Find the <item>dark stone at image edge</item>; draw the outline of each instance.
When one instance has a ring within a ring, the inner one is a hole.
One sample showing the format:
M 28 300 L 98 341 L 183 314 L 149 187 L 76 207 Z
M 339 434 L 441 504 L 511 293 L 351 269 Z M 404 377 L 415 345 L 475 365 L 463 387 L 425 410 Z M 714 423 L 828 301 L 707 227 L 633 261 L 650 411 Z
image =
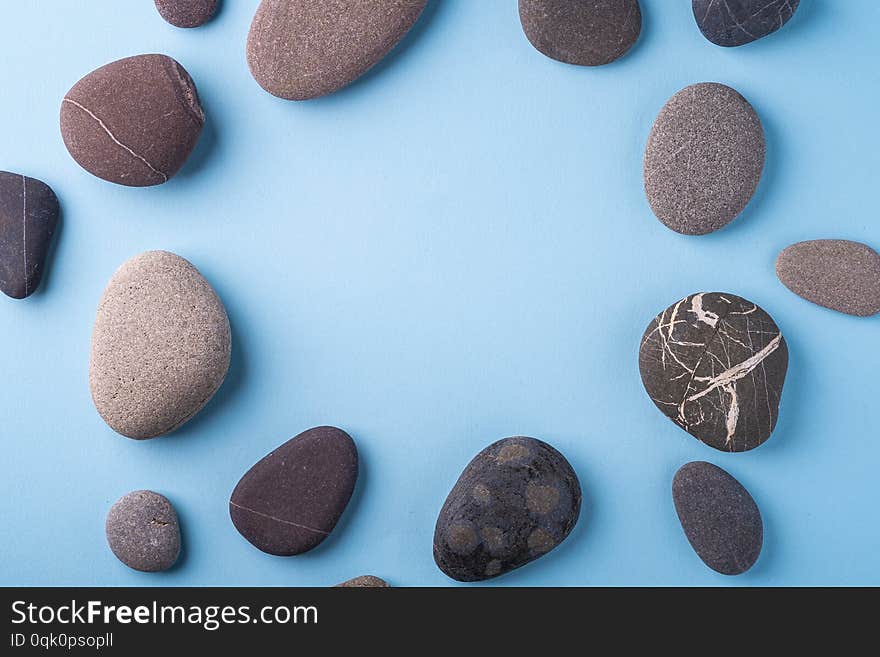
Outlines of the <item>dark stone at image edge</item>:
M 156 8 L 164 20 L 170 24 L 182 28 L 192 28 L 201 26 L 211 20 L 217 10 L 220 0 L 155 0 Z
M 694 17 L 701 32 L 709 41 L 717 45 L 728 47 L 741 46 L 769 35 L 783 27 L 792 17 L 798 8 L 800 0 L 691 0 Z

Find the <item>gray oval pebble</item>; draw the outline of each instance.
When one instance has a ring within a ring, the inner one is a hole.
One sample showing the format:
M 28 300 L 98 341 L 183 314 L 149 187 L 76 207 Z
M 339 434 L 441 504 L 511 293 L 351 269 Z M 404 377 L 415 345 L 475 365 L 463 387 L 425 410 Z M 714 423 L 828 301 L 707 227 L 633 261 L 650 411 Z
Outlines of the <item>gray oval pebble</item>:
M 522 26 L 527 38 L 538 51 L 553 59 L 574 65 L 595 66 L 609 63 L 623 56 L 637 40 L 641 31 L 642 17 L 638 0 L 594 0 L 587 2 L 576 0 L 519 0 L 519 13 Z
M 763 526 L 760 511 L 748 491 L 734 478 L 721 468 L 706 462 L 691 462 L 681 467 L 673 478 L 672 493 L 676 511 L 686 536 L 694 550 L 707 566 L 722 574 L 737 575 L 749 570 L 759 557 L 763 541 Z
M 125 436 L 138 439 L 152 438 L 172 431 L 194 416 L 211 398 L 223 382 L 229 366 L 231 337 L 227 315 L 221 301 L 209 284 L 189 262 L 174 254 L 163 251 L 150 251 L 130 259 L 116 271 L 104 292 L 98 307 L 92 338 L 89 378 L 92 397 L 98 412 L 111 428 Z
M 643 182 L 649 203 L 658 220 L 676 232 L 692 235 L 706 234 L 724 227 L 740 214 L 754 195 L 763 170 L 765 155 L 765 136 L 759 117 L 749 103 L 734 89 L 718 83 L 701 83 L 687 87 L 673 96 L 662 108 L 650 132 L 644 158 Z
M 155 0 L 155 4 L 159 13 L 166 22 L 177 27 L 190 28 L 201 26 L 210 20 L 216 12 L 219 0 Z
M 112 551 L 118 559 L 133 569 L 146 572 L 154 572 L 166 570 L 176 562 L 180 553 L 181 539 L 177 513 L 168 499 L 157 493 L 147 490 L 138 490 L 125 495 L 112 506 L 107 516 L 105 526 L 107 541 Z
M 781 282 L 796 294 L 814 303 L 843 313 L 865 317 L 880 313 L 880 254 L 865 244 L 844 240 L 812 240 L 794 244 L 781 251 L 776 262 L 776 272 Z
M 444 503 L 436 523 L 433 546 L 434 558 L 439 568 L 451 578 L 465 582 L 489 579 L 524 565 L 548 553 L 566 538 L 577 522 L 581 504 L 581 489 L 576 474 L 564 456 L 548 444 L 536 439 L 519 436 L 497 441 L 483 450 L 467 465 Z
M 382 579 L 374 576 L 367 575 L 365 576 L 359 576 L 336 585 L 335 587 L 367 588 L 380 587 L 391 587 L 388 583 Z
M 253 19 L 247 39 L 247 60 L 253 77 L 269 93 L 289 100 L 305 100 L 329 94 L 353 82 L 385 56 L 412 27 L 425 7 L 427 0 L 383 0 L 379 2 L 342 2 L 338 0 L 317 2 L 310 0 L 262 0 Z

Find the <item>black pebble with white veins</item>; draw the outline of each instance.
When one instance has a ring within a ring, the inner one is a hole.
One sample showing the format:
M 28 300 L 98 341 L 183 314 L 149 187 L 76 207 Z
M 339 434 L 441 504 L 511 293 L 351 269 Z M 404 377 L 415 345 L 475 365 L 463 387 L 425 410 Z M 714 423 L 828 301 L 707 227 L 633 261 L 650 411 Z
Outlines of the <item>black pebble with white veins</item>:
M 0 172 L 0 289 L 6 295 L 16 299 L 25 298 L 36 290 L 41 280 L 48 249 L 59 218 L 59 204 L 56 195 L 46 184 L 38 180 L 14 173 Z
M 661 411 L 687 432 L 708 445 L 724 452 L 741 452 L 757 447 L 769 438 L 777 422 L 780 399 L 788 365 L 788 350 L 781 332 L 771 317 L 755 304 L 731 293 L 696 293 L 673 304 L 651 322 L 643 337 L 639 354 L 639 365 L 642 381 L 650 398 Z
M 699 29 L 708 40 L 720 46 L 730 47 L 743 45 L 764 37 L 778 30 L 787 23 L 799 6 L 799 0 L 692 0 L 692 9 Z

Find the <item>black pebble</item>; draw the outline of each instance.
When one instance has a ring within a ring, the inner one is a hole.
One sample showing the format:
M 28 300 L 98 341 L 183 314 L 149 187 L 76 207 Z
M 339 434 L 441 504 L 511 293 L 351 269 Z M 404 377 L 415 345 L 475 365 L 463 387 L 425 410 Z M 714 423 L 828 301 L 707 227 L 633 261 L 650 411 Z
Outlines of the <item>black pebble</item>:
M 13 298 L 20 299 L 28 296 L 36 290 L 41 280 L 48 249 L 59 218 L 59 204 L 56 195 L 44 182 L 21 175 L 7 172 L 0 172 L 0 291 Z
M 692 9 L 699 28 L 705 37 L 711 42 L 721 46 L 730 47 L 744 45 L 768 35 L 783 27 L 798 8 L 799 0 L 692 0 Z

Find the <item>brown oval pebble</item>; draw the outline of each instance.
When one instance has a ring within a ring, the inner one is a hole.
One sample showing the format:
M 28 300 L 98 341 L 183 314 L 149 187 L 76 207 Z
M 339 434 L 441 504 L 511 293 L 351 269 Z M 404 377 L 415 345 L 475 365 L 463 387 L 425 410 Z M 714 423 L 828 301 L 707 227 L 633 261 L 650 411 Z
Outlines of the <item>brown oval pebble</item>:
M 304 100 L 329 94 L 353 82 L 384 57 L 412 27 L 425 7 L 427 0 L 383 0 L 379 2 L 354 2 L 342 0 L 329 0 L 318 2 L 310 0 L 262 0 L 254 17 L 247 39 L 247 59 L 253 78 L 269 93 L 289 100 Z
M 155 4 L 159 13 L 166 22 L 177 27 L 190 28 L 201 26 L 212 18 L 218 6 L 218 0 L 155 0 Z
M 794 244 L 781 251 L 776 262 L 776 272 L 781 282 L 796 294 L 814 303 L 843 313 L 865 317 L 880 313 L 880 254 L 865 244 L 844 240 L 813 240 Z
M 61 133 L 67 149 L 79 165 L 99 178 L 123 185 L 140 187 L 164 183 L 179 171 L 195 146 L 201 132 L 205 119 L 195 85 L 186 70 L 172 58 L 159 54 L 147 54 L 122 59 L 103 66 L 84 77 L 71 88 L 63 99 L 60 114 Z
M 577 0 L 519 0 L 519 13 L 522 26 L 527 38 L 538 51 L 553 59 L 574 65 L 595 66 L 609 63 L 621 57 L 633 46 L 641 33 L 642 17 L 638 0 L 592 0 L 588 2 Z
M 690 86 L 675 94 L 662 108 L 650 132 L 644 158 L 643 180 L 646 194 L 652 210 L 660 221 L 676 232 L 692 235 L 706 234 L 724 227 L 740 214 L 754 195 L 763 170 L 765 154 L 765 136 L 759 117 L 749 103 L 734 89 L 718 83 L 701 83 Z
M 174 254 L 163 251 L 150 251 L 130 259 L 116 271 L 106 288 L 99 304 L 92 337 L 89 379 L 92 398 L 99 413 L 112 429 L 130 438 L 145 439 L 168 433 L 192 418 L 211 398 L 223 382 L 230 363 L 230 327 L 223 304 L 210 285 L 188 261 Z
M 263 552 L 280 556 L 291 556 L 311 550 L 323 541 L 334 528 L 350 500 L 358 476 L 358 456 L 354 441 L 343 431 L 334 427 L 324 426 L 307 430 L 282 445 L 259 461 L 241 479 L 230 497 L 229 510 L 233 524 L 243 537 Z
M 366 575 L 353 578 L 342 583 L 335 585 L 335 587 L 350 587 L 357 588 L 380 587 L 391 587 L 388 583 L 382 579 L 371 575 Z

